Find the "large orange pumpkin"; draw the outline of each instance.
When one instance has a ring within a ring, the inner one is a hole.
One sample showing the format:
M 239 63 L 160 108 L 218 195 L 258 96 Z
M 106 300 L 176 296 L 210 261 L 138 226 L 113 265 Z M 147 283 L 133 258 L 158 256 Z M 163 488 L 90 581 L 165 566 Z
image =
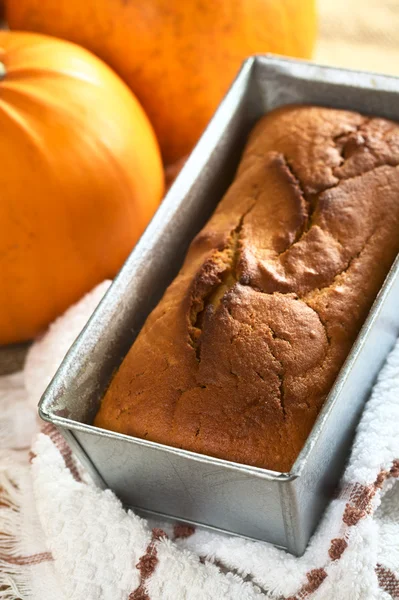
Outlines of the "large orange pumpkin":
M 127 0 L 6 0 L 6 12 L 10 27 L 47 33 L 76 42 L 97 54 L 116 70 L 132 89 L 145 109 L 156 131 L 166 163 L 172 162 L 189 153 L 245 57 L 251 54 L 269 52 L 306 58 L 310 56 L 314 45 L 316 30 L 315 0 Z
M 2 31 L 0 35 L 0 64 L 2 68 L 0 89 L 0 343 L 16 342 L 34 337 L 53 319 L 102 279 L 115 275 L 156 209 L 163 192 L 163 177 L 160 154 L 153 131 L 141 107 L 128 88 L 105 64 L 85 50 L 67 42 L 33 34 Z

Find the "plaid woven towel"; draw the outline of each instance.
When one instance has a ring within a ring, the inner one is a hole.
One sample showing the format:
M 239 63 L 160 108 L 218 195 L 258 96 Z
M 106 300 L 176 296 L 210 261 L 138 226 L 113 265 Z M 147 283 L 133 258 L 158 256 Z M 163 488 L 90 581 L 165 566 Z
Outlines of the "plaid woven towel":
M 39 424 L 35 418 L 36 404 L 64 354 L 107 288 L 105 282 L 53 324 L 48 333 L 30 349 L 24 372 L 0 378 L 0 598 L 12 599 L 55 600 L 253 600 L 263 598 L 308 600 L 386 600 L 399 597 L 399 342 L 383 369 L 364 413 L 338 498 L 332 501 L 304 556 L 296 558 L 267 544 L 212 533 L 185 525 L 149 522 L 124 509 L 112 492 L 97 489 L 77 461 L 59 433 L 50 425 Z

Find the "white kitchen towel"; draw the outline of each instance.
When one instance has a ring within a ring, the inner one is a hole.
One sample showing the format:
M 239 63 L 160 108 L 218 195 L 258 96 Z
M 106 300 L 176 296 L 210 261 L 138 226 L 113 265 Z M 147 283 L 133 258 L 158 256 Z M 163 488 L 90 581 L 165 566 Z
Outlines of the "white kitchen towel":
M 28 355 L 24 372 L 0 378 L 0 598 L 28 600 L 248 600 L 264 598 L 299 600 L 387 600 L 399 597 L 399 343 L 389 357 L 363 414 L 339 496 L 331 502 L 305 554 L 296 558 L 267 544 L 211 533 L 182 524 L 151 523 L 124 509 L 113 493 L 96 488 L 58 432 L 50 425 L 39 424 L 35 417 L 37 402 L 69 346 L 108 287 L 106 281 L 54 323 L 46 335 L 33 345 Z

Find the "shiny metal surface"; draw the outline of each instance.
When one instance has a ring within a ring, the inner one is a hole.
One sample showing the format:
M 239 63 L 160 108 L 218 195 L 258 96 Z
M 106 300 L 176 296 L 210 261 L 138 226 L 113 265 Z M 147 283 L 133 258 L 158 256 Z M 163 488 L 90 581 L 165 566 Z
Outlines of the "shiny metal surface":
M 267 56 L 252 58 L 245 62 L 237 78 L 148 228 L 86 327 L 71 349 L 41 401 L 39 411 L 42 418 L 54 423 L 63 433 L 100 485 L 112 488 L 126 505 L 274 543 L 296 554 L 302 553 L 343 470 L 356 424 L 373 382 L 399 331 L 399 260 L 395 263 L 291 473 L 283 474 L 229 462 L 98 429 L 90 425 L 106 387 L 149 313 L 179 269 L 189 242 L 206 221 L 231 181 L 250 128 L 262 114 L 280 105 L 295 102 L 346 108 L 399 120 L 399 80 L 395 78 L 342 70 Z

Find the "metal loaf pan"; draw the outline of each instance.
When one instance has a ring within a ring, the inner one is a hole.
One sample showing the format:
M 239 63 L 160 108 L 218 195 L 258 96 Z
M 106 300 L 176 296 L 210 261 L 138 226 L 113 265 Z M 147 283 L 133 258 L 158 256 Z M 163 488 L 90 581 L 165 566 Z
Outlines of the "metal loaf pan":
M 57 426 L 100 485 L 111 488 L 125 504 L 145 514 L 154 513 L 273 543 L 299 555 L 303 552 L 341 475 L 359 417 L 374 380 L 399 332 L 399 260 L 395 262 L 302 451 L 290 473 L 280 473 L 234 463 L 95 428 L 91 424 L 108 383 L 127 352 L 146 318 L 178 271 L 189 243 L 209 217 L 233 178 L 247 135 L 258 118 L 275 107 L 289 103 L 309 103 L 349 109 L 399 120 L 399 79 L 371 74 L 324 67 L 308 63 L 260 55 L 247 60 L 178 178 L 148 228 L 84 330 L 72 347 L 40 403 L 40 416 Z

